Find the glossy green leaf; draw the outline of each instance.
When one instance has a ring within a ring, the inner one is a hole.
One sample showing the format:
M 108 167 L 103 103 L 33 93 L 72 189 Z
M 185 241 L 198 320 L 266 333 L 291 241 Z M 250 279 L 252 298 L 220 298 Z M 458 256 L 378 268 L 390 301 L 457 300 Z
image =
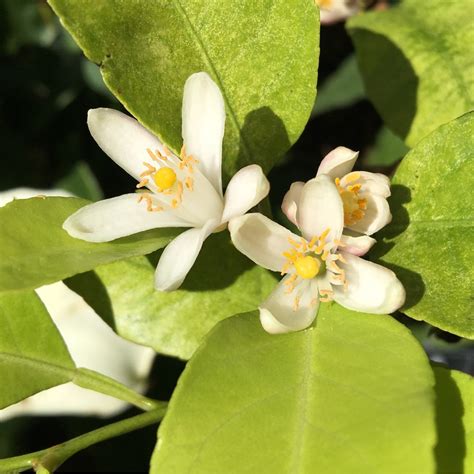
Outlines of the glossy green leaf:
M 472 13 L 472 0 L 445 1 L 441 0 L 405 0 L 398 5 L 385 11 L 367 13 L 353 17 L 348 23 L 348 29 L 354 43 L 367 94 L 388 126 L 412 146 L 439 126 L 474 108 L 474 77 L 471 60 L 474 55 L 474 30 L 468 18 Z
M 75 367 L 62 338 L 49 316 L 44 306 L 35 293 L 31 292 L 9 292 L 0 294 L 0 378 L 1 382 L 0 399 L 0 409 L 4 408 L 42 390 L 67 382 L 71 379 L 71 372 Z
M 85 161 L 79 161 L 66 176 L 65 176 L 56 183 L 55 187 L 65 190 L 76 196 L 93 201 L 97 201 L 104 198 L 104 196 L 99 184 L 90 167 Z
M 188 364 L 172 397 L 167 414 L 159 430 L 159 441 L 153 456 L 151 472 L 162 474 L 187 472 L 198 473 L 322 473 L 383 473 L 430 473 L 434 471 L 433 448 L 436 439 L 434 417 L 433 374 L 423 350 L 407 329 L 388 316 L 356 313 L 332 304 L 323 304 L 315 327 L 296 333 L 276 336 L 265 333 L 260 325 L 257 311 L 231 318 L 219 324 Z
M 355 55 L 352 55 L 343 61 L 337 70 L 327 78 L 319 88 L 316 104 L 313 109 L 312 116 L 318 116 L 330 111 L 350 106 L 366 97 L 362 80 Z
M 70 237 L 62 228 L 63 221 L 70 215 L 89 202 L 78 198 L 39 197 L 26 200 L 16 200 L 0 209 L 0 291 L 16 289 L 31 289 L 92 269 L 98 265 L 133 256 L 146 254 L 164 246 L 178 233 L 174 229 L 156 229 L 106 243 L 90 243 Z
M 66 284 L 84 298 L 96 311 L 107 322 L 122 336 L 135 342 L 153 347 L 157 352 L 186 359 L 190 357 L 204 337 L 217 322 L 236 313 L 255 309 L 274 287 L 275 279 L 268 271 L 254 265 L 233 247 L 225 231 L 211 236 L 206 242 L 194 266 L 179 290 L 171 292 L 159 292 L 154 289 L 153 282 L 157 258 L 135 258 L 99 267 L 95 271 L 66 280 Z
M 296 0 L 277 2 L 273 0 L 226 2 L 199 0 L 180 0 L 92 2 L 81 0 L 48 0 L 90 60 L 100 65 L 106 84 L 131 113 L 175 150 L 181 148 L 181 110 L 183 86 L 188 76 L 199 71 L 207 71 L 221 88 L 226 105 L 227 117 L 224 144 L 224 176 L 229 177 L 240 167 L 257 162 L 268 170 L 299 136 L 308 120 L 315 98 L 319 44 L 319 14 L 313 0 Z
M 369 166 L 386 167 L 392 165 L 402 158 L 410 150 L 399 137 L 394 134 L 386 127 L 382 127 L 378 133 L 374 145 L 368 154 L 364 159 L 364 164 Z
M 437 463 L 437 472 L 442 473 L 474 473 L 474 377 L 455 370 L 451 370 L 440 367 L 433 367 L 436 381 L 436 417 L 438 432 L 438 441 L 435 451 Z
M 374 248 L 373 255 L 395 271 L 407 290 L 407 301 L 402 311 L 415 319 L 424 320 L 437 327 L 464 337 L 474 338 L 474 310 L 472 297 L 473 267 L 474 255 L 472 243 L 474 236 L 474 203 L 470 198 L 474 184 L 474 112 L 441 127 L 421 142 L 404 158 L 393 179 L 391 206 L 393 217 L 392 223 L 378 235 L 378 244 Z

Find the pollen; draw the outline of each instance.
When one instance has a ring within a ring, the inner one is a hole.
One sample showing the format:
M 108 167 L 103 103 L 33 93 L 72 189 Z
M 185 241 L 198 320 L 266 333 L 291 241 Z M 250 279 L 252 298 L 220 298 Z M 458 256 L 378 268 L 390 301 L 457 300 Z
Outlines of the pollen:
M 298 275 L 305 279 L 311 279 L 315 277 L 318 273 L 321 265 L 318 259 L 314 257 L 308 256 L 302 256 L 298 257 L 294 263 L 295 269 Z
M 360 177 L 360 173 L 356 172 L 353 172 L 345 176 L 346 186 L 341 185 L 341 180 L 338 178 L 334 179 L 342 200 L 344 211 L 344 222 L 345 226 L 354 224 L 365 216 L 365 211 L 367 208 L 367 199 L 359 197 L 359 195 L 362 185 L 358 183 L 348 185 L 347 183 L 355 183 Z
M 161 167 L 153 176 L 153 180 L 160 190 L 166 190 L 171 188 L 175 184 L 176 180 L 176 173 L 169 167 Z

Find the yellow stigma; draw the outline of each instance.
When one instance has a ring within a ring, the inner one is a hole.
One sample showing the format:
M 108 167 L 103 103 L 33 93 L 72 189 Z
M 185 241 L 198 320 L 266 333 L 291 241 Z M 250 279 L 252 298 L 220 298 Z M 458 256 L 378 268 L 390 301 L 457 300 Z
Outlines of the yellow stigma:
M 314 257 L 308 256 L 303 256 L 297 258 L 294 263 L 295 269 L 298 275 L 305 279 L 309 279 L 314 278 L 318 274 L 320 267 L 320 263 L 318 259 Z
M 162 167 L 153 175 L 153 179 L 156 185 L 162 190 L 168 189 L 172 187 L 176 181 L 176 173 L 169 167 Z

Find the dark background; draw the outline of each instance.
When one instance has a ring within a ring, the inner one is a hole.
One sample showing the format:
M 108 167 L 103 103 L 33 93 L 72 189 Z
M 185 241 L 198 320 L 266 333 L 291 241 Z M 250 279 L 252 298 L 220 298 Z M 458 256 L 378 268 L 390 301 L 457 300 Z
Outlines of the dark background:
M 135 182 L 102 153 L 89 134 L 86 124 L 87 109 L 98 107 L 122 108 L 104 86 L 97 66 L 87 61 L 43 0 L 0 0 L 0 131 L 1 155 L 0 191 L 23 186 L 39 188 L 62 187 L 82 197 L 94 200 L 114 196 L 134 187 Z M 357 167 L 391 174 L 407 150 L 401 142 L 383 127 L 381 119 L 365 96 L 354 58 L 352 44 L 342 24 L 322 27 L 317 106 L 301 137 L 269 176 L 272 186 L 270 198 L 275 217 L 281 218 L 279 207 L 283 196 L 292 182 L 312 178 L 322 157 L 336 146 L 343 145 L 362 152 Z M 0 458 L 48 447 L 113 421 L 135 414 L 137 410 L 130 410 L 120 416 L 106 421 L 95 418 L 55 417 L 26 417 L 0 423 Z M 148 472 L 148 463 L 156 441 L 156 427 L 154 426 L 98 445 L 76 455 L 59 470 L 65 472 Z M 472 374 L 474 370 L 474 354 L 473 343 L 399 314 L 397 318 L 409 327 L 422 343 L 433 360 Z M 153 368 L 149 396 L 168 400 L 185 363 L 158 355 Z

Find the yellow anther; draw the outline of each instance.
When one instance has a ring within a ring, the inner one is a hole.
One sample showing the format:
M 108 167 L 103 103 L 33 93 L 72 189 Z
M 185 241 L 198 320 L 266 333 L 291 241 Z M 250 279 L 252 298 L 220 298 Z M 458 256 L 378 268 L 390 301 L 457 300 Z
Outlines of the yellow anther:
M 321 241 L 325 241 L 330 231 L 330 228 L 328 228 L 319 236 L 319 240 Z
M 308 256 L 304 256 L 297 258 L 294 264 L 297 274 L 303 278 L 308 279 L 314 278 L 318 273 L 321 265 L 318 259 L 314 257 Z
M 351 172 L 344 177 L 346 183 L 357 181 L 360 177 L 361 176 L 359 172 Z
M 142 179 L 136 186 L 136 188 L 141 188 L 147 185 L 148 183 L 148 179 L 146 178 Z
M 164 190 L 168 189 L 172 187 L 176 181 L 176 174 L 171 168 L 167 167 L 161 167 L 153 176 L 154 181 L 160 190 Z

